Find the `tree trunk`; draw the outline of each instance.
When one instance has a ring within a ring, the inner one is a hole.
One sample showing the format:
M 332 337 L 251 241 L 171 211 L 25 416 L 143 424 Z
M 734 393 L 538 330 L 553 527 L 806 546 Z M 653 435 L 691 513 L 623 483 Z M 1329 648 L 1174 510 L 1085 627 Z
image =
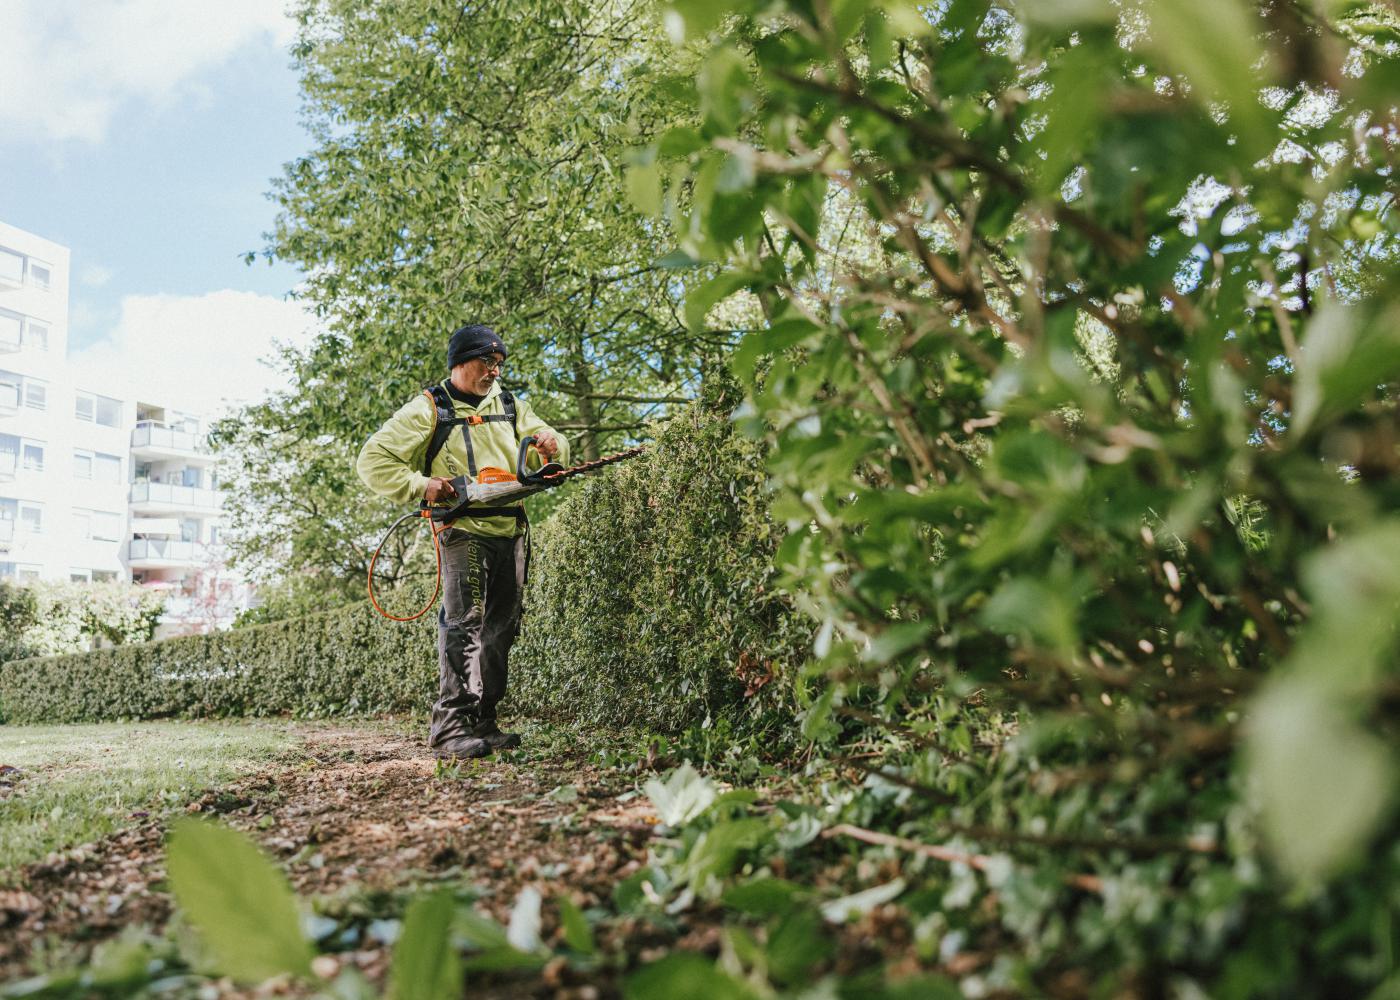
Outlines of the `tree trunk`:
M 592 396 L 594 391 L 580 340 L 576 345 L 572 357 L 574 385 L 577 394 L 578 414 L 580 421 L 588 428 L 581 433 L 579 441 L 579 449 L 585 462 L 597 460 L 600 456 L 596 434 L 592 428 L 598 426 L 598 420 L 595 402 Z

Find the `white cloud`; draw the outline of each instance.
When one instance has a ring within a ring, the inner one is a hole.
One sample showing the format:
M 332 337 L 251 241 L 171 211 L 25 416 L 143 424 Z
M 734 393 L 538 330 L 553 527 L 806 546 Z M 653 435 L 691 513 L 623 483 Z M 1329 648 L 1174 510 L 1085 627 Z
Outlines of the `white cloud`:
M 222 290 L 197 296 L 133 295 L 122 298 L 121 317 L 109 338 L 72 353 L 69 360 L 80 388 L 164 406 L 211 416 L 234 403 L 258 401 L 268 392 L 289 386 L 287 378 L 266 362 L 274 359 L 278 344 L 305 346 L 314 333 L 314 320 L 299 303 L 244 291 Z
M 286 47 L 294 37 L 294 24 L 284 9 L 287 0 L 3 0 L 0 4 L 0 127 L 7 133 L 52 140 L 101 141 L 115 113 L 129 101 L 164 106 L 198 83 L 198 75 L 230 59 L 243 45 L 260 41 Z
M 109 283 L 114 276 L 114 272 L 111 268 L 98 264 L 94 264 L 83 268 L 79 276 L 79 282 L 83 285 L 88 287 L 99 288 Z

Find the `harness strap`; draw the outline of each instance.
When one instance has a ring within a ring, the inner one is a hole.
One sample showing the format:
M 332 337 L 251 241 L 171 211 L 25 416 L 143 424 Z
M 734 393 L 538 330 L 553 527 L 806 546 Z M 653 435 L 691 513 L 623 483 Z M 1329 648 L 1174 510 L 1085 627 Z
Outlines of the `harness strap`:
M 474 479 L 478 472 L 469 427 L 489 423 L 509 421 L 512 425 L 513 436 L 518 439 L 516 406 L 513 394 L 503 388 L 500 393 L 503 414 L 472 414 L 462 417 L 457 416 L 451 399 L 443 385 L 439 383 L 424 390 L 433 406 L 434 425 L 425 454 L 423 475 L 430 477 L 432 464 L 444 446 L 454 426 L 461 426 L 467 458 L 469 476 Z

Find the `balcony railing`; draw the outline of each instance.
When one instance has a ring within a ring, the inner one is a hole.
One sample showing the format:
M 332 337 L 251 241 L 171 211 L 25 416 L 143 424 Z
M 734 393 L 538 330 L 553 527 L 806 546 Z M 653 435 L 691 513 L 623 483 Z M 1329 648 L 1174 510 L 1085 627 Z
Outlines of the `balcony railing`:
M 195 432 L 171 426 L 159 421 L 146 420 L 137 422 L 131 437 L 131 448 L 149 447 L 170 449 L 178 451 L 204 453 L 208 452 L 207 444 L 203 436 Z
M 0 415 L 7 416 L 14 415 L 19 411 L 21 400 L 19 386 L 10 384 L 0 383 Z
M 193 562 L 197 559 L 196 543 L 169 539 L 132 539 L 129 544 L 129 557 L 130 561 L 145 560 L 155 560 Z
M 15 521 L 12 519 L 0 519 L 0 544 L 13 542 L 15 533 Z
M 0 452 L 0 481 L 10 481 L 14 479 L 16 475 L 18 464 L 18 456 L 12 452 Z
M 131 488 L 130 499 L 133 504 L 150 504 L 159 505 L 173 509 L 218 511 L 222 505 L 222 494 L 214 490 L 155 482 L 133 483 Z

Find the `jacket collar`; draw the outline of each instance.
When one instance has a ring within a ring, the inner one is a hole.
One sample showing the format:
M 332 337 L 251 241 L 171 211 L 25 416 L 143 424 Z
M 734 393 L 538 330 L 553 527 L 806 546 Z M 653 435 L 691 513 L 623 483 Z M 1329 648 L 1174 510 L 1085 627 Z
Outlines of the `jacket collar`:
M 492 384 L 490 388 L 478 406 L 474 408 L 467 403 L 452 396 L 450 391 L 449 396 L 454 407 L 462 407 L 477 412 L 487 409 L 493 400 L 500 395 L 501 388 L 500 381 L 496 380 Z M 450 377 L 442 380 L 442 385 L 447 389 L 450 385 Z

